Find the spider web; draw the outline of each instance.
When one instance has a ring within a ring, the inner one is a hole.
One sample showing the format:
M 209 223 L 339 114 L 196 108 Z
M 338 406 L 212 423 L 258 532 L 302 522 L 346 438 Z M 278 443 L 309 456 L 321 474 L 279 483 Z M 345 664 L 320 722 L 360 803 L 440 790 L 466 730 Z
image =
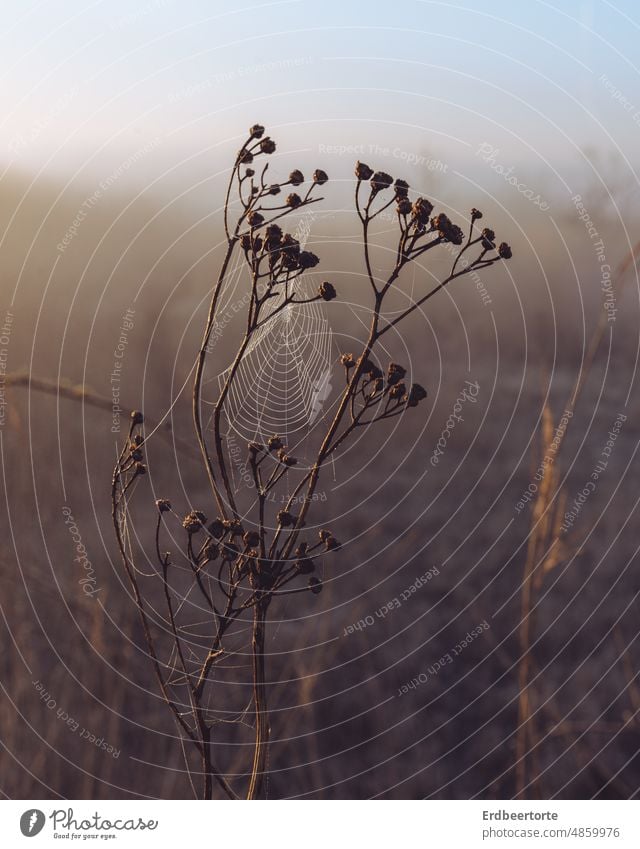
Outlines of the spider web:
M 241 361 L 230 389 L 225 407 L 229 427 L 244 439 L 264 442 L 272 433 L 288 437 L 305 428 L 313 426 L 330 391 L 332 332 L 319 303 L 289 305 L 275 315 L 284 295 L 273 298 L 272 315 L 255 333 Z M 302 277 L 297 283 L 296 290 L 300 298 L 308 298 L 316 294 Z M 219 389 L 224 386 L 229 373 L 228 368 L 218 376 Z
M 264 442 L 275 433 L 288 440 L 300 430 L 313 428 L 331 391 L 332 353 L 332 333 L 320 302 L 292 305 L 277 313 L 285 293 L 281 293 L 270 300 L 271 317 L 254 334 L 238 368 L 226 400 L 224 412 L 228 423 L 227 437 L 239 436 L 242 440 Z M 238 256 L 227 276 L 220 312 L 224 316 L 229 316 L 229 305 L 248 301 L 248 293 L 240 300 L 244 263 Z M 300 220 L 294 234 L 302 249 L 306 244 L 316 217 L 312 211 Z M 302 300 L 317 295 L 317 286 L 312 286 L 305 276 L 295 282 L 297 296 Z M 219 393 L 229 376 L 230 367 L 205 382 L 216 384 Z M 215 401 L 211 398 L 203 401 L 212 407 Z

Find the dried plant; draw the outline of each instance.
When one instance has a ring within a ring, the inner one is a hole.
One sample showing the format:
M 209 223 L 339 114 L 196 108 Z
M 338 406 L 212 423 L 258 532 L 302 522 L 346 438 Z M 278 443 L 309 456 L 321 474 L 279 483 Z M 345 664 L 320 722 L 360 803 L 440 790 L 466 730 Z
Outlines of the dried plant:
M 550 696 L 536 699 L 536 690 L 541 684 L 539 673 L 535 675 L 536 664 L 534 651 L 537 611 L 545 581 L 550 573 L 563 564 L 574 562 L 580 551 L 580 543 L 563 537 L 562 527 L 567 499 L 566 481 L 561 473 L 562 451 L 570 424 L 567 414 L 572 417 L 593 367 L 597 353 L 608 326 L 608 313 L 603 309 L 589 341 L 582 367 L 565 402 L 563 417 L 555 421 L 549 402 L 544 401 L 539 427 L 539 443 L 533 457 L 532 467 L 541 471 L 535 497 L 531 502 L 529 531 L 520 592 L 520 606 L 518 678 L 518 712 L 514 769 L 516 790 L 515 798 L 522 799 L 531 794 L 543 797 L 538 780 L 540 770 L 537 763 L 540 741 L 538 712 L 551 705 Z M 626 284 L 628 272 L 636 268 L 640 260 L 640 242 L 637 242 L 616 269 L 619 298 Z M 553 709 L 554 721 L 566 731 L 567 725 L 555 703 Z
M 377 357 L 378 342 L 454 280 L 511 257 L 507 243 L 496 244 L 494 231 L 476 226 L 483 213 L 472 209 L 468 236 L 443 213 L 433 216 L 433 204 L 424 197 L 410 199 L 408 183 L 358 162 L 355 169 L 355 209 L 361 225 L 365 267 L 371 301 L 371 322 L 360 352 L 342 354 L 340 362 L 346 379 L 329 421 L 323 422 L 323 436 L 303 454 L 314 458 L 305 469 L 291 453 L 284 434 L 248 443 L 248 464 L 255 489 L 249 504 L 244 505 L 230 475 L 231 460 L 224 434 L 227 401 L 241 364 L 255 336 L 284 310 L 297 310 L 302 304 L 333 301 L 338 295 L 332 282 L 322 282 L 312 295 L 301 288 L 300 278 L 318 265 L 319 259 L 281 226 L 287 218 L 319 201 L 318 190 L 329 181 L 323 170 L 316 170 L 306 190 L 294 191 L 305 184 L 303 173 L 294 169 L 285 181 L 268 182 L 268 156 L 275 151 L 275 142 L 256 124 L 236 156 L 227 189 L 224 210 L 226 250 L 212 294 L 205 329 L 195 365 L 192 402 L 195 433 L 210 486 L 212 503 L 178 513 L 167 498 L 156 501 L 154 568 L 147 570 L 138 564 L 144 544 L 132 540 L 132 494 L 146 473 L 144 416 L 139 412 L 132 413 L 130 430 L 115 467 L 112 483 L 113 522 L 119 547 L 142 623 L 149 655 L 162 694 L 190 751 L 198 752 L 199 768 L 189 768 L 189 754 L 185 755 L 191 780 L 199 777 L 198 795 L 210 799 L 216 786 L 226 797 L 263 797 L 268 769 L 269 725 L 265 663 L 265 636 L 269 606 L 281 596 L 303 592 L 320 593 L 323 585 L 315 573 L 318 557 L 338 551 L 341 545 L 330 530 L 320 530 L 317 539 L 309 539 L 305 529 L 323 467 L 355 432 L 412 412 L 428 395 L 422 385 L 407 380 L 407 368 L 396 363 L 381 364 Z M 214 678 L 214 671 L 223 675 L 238 643 L 232 634 L 249 626 L 251 635 L 252 702 L 242 715 L 255 717 L 251 765 L 228 778 L 218 761 L 215 734 L 229 719 L 230 712 L 219 691 L 223 684 Z M 240 252 L 250 281 L 245 330 L 213 404 L 210 425 L 203 420 L 203 380 L 223 290 L 234 254 Z M 401 311 L 387 317 L 387 297 L 398 285 L 404 268 L 443 244 L 454 254 L 447 276 Z M 371 225 L 390 206 L 396 209 L 395 261 L 384 278 L 373 272 Z M 164 550 L 166 534 L 173 540 L 182 533 L 181 552 Z M 191 627 L 195 611 L 205 612 L 204 632 Z M 156 609 L 155 598 L 163 598 L 164 613 Z M 274 510 L 276 490 L 285 500 Z

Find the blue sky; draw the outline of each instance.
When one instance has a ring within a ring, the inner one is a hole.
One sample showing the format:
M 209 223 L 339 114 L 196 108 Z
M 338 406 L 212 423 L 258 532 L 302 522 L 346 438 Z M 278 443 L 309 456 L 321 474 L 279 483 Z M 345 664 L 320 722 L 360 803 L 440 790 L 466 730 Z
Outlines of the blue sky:
M 142 0 L 136 5 L 120 0 L 91 3 L 48 0 L 2 5 L 0 52 L 3 58 L 2 117 L 4 162 L 83 175 L 95 170 L 104 174 L 128 157 L 137 156 L 129 171 L 143 179 L 187 159 L 197 171 L 200 156 L 222 162 L 249 124 L 257 120 L 268 125 L 292 149 L 315 155 L 320 147 L 378 144 L 406 155 L 439 158 L 457 169 L 477 162 L 479 146 L 490 144 L 506 165 L 533 170 L 557 183 L 559 170 L 567 180 L 587 150 L 619 158 L 626 168 L 635 164 L 640 118 L 640 90 L 636 52 L 640 28 L 640 9 L 631 2 L 591 0 L 584 2 L 422 2 L 401 0 L 381 6 L 363 2 L 288 0 L 273 3 Z

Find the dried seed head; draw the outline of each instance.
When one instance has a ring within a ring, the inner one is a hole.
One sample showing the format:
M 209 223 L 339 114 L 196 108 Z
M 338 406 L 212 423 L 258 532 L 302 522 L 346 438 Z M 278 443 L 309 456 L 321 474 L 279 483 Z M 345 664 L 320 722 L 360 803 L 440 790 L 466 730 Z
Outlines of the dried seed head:
M 283 465 L 289 467 L 293 466 L 297 464 L 297 459 L 291 456 L 286 453 L 285 449 L 281 449 L 278 453 L 278 458 Z
M 277 224 L 269 224 L 265 231 L 265 240 L 270 250 L 273 250 L 278 248 L 282 235 L 282 230 Z
M 329 178 L 325 171 L 320 169 L 316 169 L 313 174 L 313 182 L 318 185 L 322 186 L 327 182 Z
M 306 269 L 315 267 L 319 262 L 319 258 L 313 252 L 307 251 L 301 251 L 298 257 L 298 264 L 301 269 Z
M 337 294 L 334 286 L 330 283 L 325 281 L 320 285 L 319 290 L 319 294 L 322 299 L 326 301 L 330 301 L 336 298 Z
M 282 236 L 281 241 L 280 248 L 284 257 L 290 257 L 293 261 L 297 262 L 297 258 L 300 252 L 300 242 L 291 235 L 292 234 L 287 233 Z
M 204 551 L 204 555 L 206 560 L 213 561 L 217 559 L 219 555 L 220 551 L 219 545 L 210 540 L 206 545 Z
M 486 250 L 490 250 L 495 248 L 495 233 L 492 229 L 488 228 L 484 228 L 482 231 L 482 247 Z
M 355 173 L 358 180 L 362 180 L 366 181 L 370 180 L 374 173 L 372 169 L 367 165 L 358 161 L 355 167 Z
M 185 530 L 190 534 L 196 533 L 203 527 L 206 520 L 205 514 L 200 511 L 193 510 L 185 516 L 182 523 Z
M 141 411 L 135 410 L 131 412 L 130 417 L 133 425 L 142 425 L 144 422 L 144 417 Z
M 353 368 L 355 365 L 355 361 L 353 353 L 345 353 L 341 355 L 340 361 L 342 365 L 347 369 Z
M 143 460 L 143 452 L 138 448 L 133 445 L 130 449 L 130 455 L 133 460 L 139 462 Z
M 507 243 L 503 242 L 498 246 L 498 252 L 501 258 L 506 259 L 510 259 L 512 256 L 512 251 L 510 246 Z
M 322 589 L 322 583 L 319 579 L 315 577 L 311 577 L 309 580 L 309 587 L 312 593 L 317 594 L 321 593 Z
M 301 185 L 304 181 L 304 176 L 300 170 L 296 169 L 290 173 L 289 177 L 289 181 L 293 186 L 297 186 Z
M 431 222 L 433 228 L 437 230 L 446 229 L 451 225 L 451 221 L 445 213 L 441 213 L 435 216 L 434 216 Z
M 224 520 L 223 523 L 225 530 L 229 532 L 231 537 L 240 536 L 244 535 L 244 530 L 240 521 L 236 519 L 231 520 Z
M 257 547 L 260 543 L 260 536 L 258 532 L 254 531 L 247 531 L 243 536 L 243 541 L 245 545 L 251 548 Z
M 285 203 L 289 207 L 294 209 L 298 207 L 302 204 L 302 200 L 300 196 L 296 193 L 292 193 L 287 196 Z
M 225 561 L 234 561 L 238 556 L 240 552 L 238 548 L 235 544 L 231 543 L 225 543 L 222 548 L 222 559 Z
M 157 509 L 160 513 L 169 512 L 171 509 L 171 502 L 167 499 L 159 499 L 155 501 Z
M 245 172 L 245 176 L 249 178 L 255 175 L 255 170 L 251 168 L 247 168 Z
M 249 134 L 252 139 L 259 139 L 264 135 L 265 127 L 259 124 L 255 124 L 249 129 Z
M 139 434 L 135 434 L 133 438 L 133 443 L 136 447 L 141 445 L 144 441 L 143 436 Z
M 425 399 L 428 396 L 426 391 L 420 384 L 412 384 L 411 388 L 408 394 L 404 396 L 407 407 L 416 407 L 420 401 Z
M 301 574 L 312 574 L 315 569 L 315 564 L 311 558 L 303 558 L 297 561 L 296 561 L 295 565 Z
M 308 543 L 304 542 L 301 542 L 296 549 L 295 552 L 296 557 L 302 557 L 306 556 L 308 549 Z
M 405 377 L 406 373 L 406 369 L 400 365 L 395 363 L 391 362 L 388 367 L 387 378 L 388 383 L 392 386 L 398 383 Z
M 369 376 L 372 379 L 376 379 L 382 377 L 382 373 L 378 366 L 376 365 L 367 358 L 365 358 L 362 365 L 362 373 Z
M 393 182 L 393 178 L 385 172 L 379 171 L 374 173 L 371 179 L 371 186 L 374 193 L 387 189 Z
M 240 151 L 239 160 L 241 164 L 247 164 L 247 165 L 252 163 L 254 158 L 253 153 L 247 150 L 242 150 L 244 151 Z
M 397 179 L 394 185 L 395 195 L 396 199 L 405 199 L 408 195 L 409 185 L 406 181 L 401 179 Z
M 401 382 L 391 387 L 389 394 L 390 397 L 394 399 L 403 398 L 406 393 L 406 385 Z
M 248 220 L 251 227 L 258 227 L 262 225 L 264 221 L 264 218 L 262 214 L 256 211 L 252 211 L 248 216 Z
M 278 512 L 277 516 L 277 520 L 279 524 L 283 527 L 289 527 L 293 525 L 295 521 L 294 516 L 289 512 L 284 510 Z
M 225 528 L 222 520 L 217 518 L 207 525 L 207 532 L 213 537 L 218 539 L 222 538 L 225 532 Z
M 321 541 L 324 545 L 327 551 L 332 550 L 336 550 L 342 546 L 333 535 L 330 531 L 323 529 L 319 531 L 319 537 Z
M 471 215 L 472 221 L 478 220 L 482 218 L 483 216 L 482 212 L 476 209 L 477 208 L 472 208 L 471 211 Z
M 420 225 L 425 226 L 429 223 L 429 218 L 433 210 L 433 204 L 425 198 L 420 197 L 415 200 L 412 207 L 413 216 Z
M 269 451 L 278 451 L 284 448 L 284 444 L 279 436 L 275 435 L 270 437 L 267 444 Z
M 268 137 L 263 139 L 260 143 L 260 152 L 267 154 L 271 154 L 275 152 L 276 148 L 276 143 L 270 138 Z
M 400 215 L 406 216 L 412 213 L 413 205 L 408 198 L 401 198 L 397 197 L 397 210 Z
M 461 245 L 464 238 L 463 230 L 452 223 L 446 214 L 442 213 L 433 218 L 431 223 L 434 228 L 439 231 L 439 235 L 442 239 L 457 245 Z
M 277 184 L 272 184 L 268 189 L 268 194 L 273 196 L 278 195 L 281 191 L 281 187 Z
M 134 467 L 134 473 L 141 476 L 146 475 L 147 471 L 147 467 L 142 463 L 137 461 Z

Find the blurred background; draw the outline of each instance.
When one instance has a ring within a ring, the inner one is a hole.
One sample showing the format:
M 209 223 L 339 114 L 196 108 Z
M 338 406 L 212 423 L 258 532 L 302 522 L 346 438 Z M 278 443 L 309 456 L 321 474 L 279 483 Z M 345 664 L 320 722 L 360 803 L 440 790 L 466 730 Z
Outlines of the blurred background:
M 0 513 L 1 689 L 0 789 L 10 798 L 182 798 L 191 795 L 179 743 L 146 657 L 138 618 L 118 559 L 110 518 L 110 479 L 121 427 L 132 407 L 165 422 L 150 451 L 148 479 L 136 494 L 141 506 L 168 496 L 179 510 L 197 507 L 213 514 L 201 465 L 175 444 L 194 444 L 188 383 L 224 247 L 222 211 L 229 169 L 250 125 L 260 121 L 277 143 L 269 172 L 282 181 L 293 168 L 327 170 L 324 199 L 296 220 L 320 261 L 308 284 L 331 280 L 339 298 L 324 308 L 333 369 L 321 415 L 330 415 L 342 377 L 337 359 L 362 341 L 370 305 L 353 194 L 356 159 L 403 179 L 466 229 L 472 206 L 513 250 L 514 259 L 453 283 L 390 340 L 383 356 L 401 361 L 430 396 L 418 409 L 352 444 L 322 478 L 313 524 L 330 527 L 345 544 L 323 567 L 324 593 L 291 597 L 272 606 L 268 640 L 272 732 L 270 798 L 633 797 L 640 787 L 637 497 L 639 298 L 637 271 L 640 92 L 636 54 L 640 15 L 631 0 L 580 2 L 398 2 L 388 6 L 295 0 L 245 5 L 214 2 L 30 2 L 2 5 L 0 181 L 0 440 L 4 510 Z M 229 320 L 211 359 L 206 392 L 213 391 L 232 351 L 246 279 L 239 272 L 224 297 Z M 448 269 L 451 255 L 434 251 L 401 279 L 393 308 L 412 302 Z M 394 221 L 381 216 L 373 233 L 375 273 L 388 269 Z M 218 746 L 228 773 L 241 772 L 251 729 Z M 461 392 L 474 388 L 436 463 L 434 452 Z M 544 476 L 537 472 L 559 427 L 563 440 Z M 249 681 L 249 659 L 240 641 L 236 680 Z

